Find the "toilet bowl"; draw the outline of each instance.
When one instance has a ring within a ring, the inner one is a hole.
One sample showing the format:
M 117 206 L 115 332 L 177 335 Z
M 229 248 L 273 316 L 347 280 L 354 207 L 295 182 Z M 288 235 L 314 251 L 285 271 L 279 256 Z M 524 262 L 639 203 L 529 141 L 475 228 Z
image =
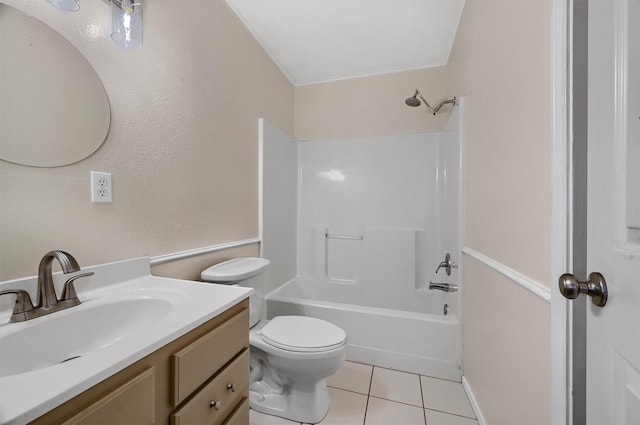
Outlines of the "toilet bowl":
M 250 297 L 250 404 L 251 408 L 264 413 L 303 423 L 319 423 L 328 411 L 330 401 L 325 379 L 335 373 L 344 363 L 346 355 L 346 334 L 341 328 L 324 320 L 303 316 L 279 316 L 267 321 L 263 318 L 269 260 L 251 257 L 231 260 L 213 266 L 202 272 L 201 277 L 204 281 L 221 284 L 232 284 L 253 288 L 254 292 Z

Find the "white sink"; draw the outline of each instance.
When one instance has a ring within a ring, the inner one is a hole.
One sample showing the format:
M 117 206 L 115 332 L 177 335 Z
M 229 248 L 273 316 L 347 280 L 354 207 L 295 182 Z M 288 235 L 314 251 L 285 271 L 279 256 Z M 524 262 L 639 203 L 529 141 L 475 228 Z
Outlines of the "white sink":
M 138 299 L 121 300 L 92 305 L 87 308 L 79 308 L 83 305 L 33 320 L 24 327 L 0 337 L 0 377 L 23 373 L 60 364 L 64 362 L 74 360 L 94 351 L 108 346 L 122 339 L 144 332 L 169 314 L 173 308 L 171 302 L 163 299 L 142 298 Z
M 76 284 L 80 305 L 23 322 L 8 323 L 11 313 L 10 303 L 5 298 L 0 305 L 0 425 L 16 425 L 28 423 L 216 316 L 249 296 L 252 290 L 224 285 L 217 285 L 151 276 L 148 257 L 98 266 L 82 268 L 86 272 L 92 271 L 96 274 Z M 0 283 L 0 289 L 23 289 L 35 296 L 37 277 L 33 277 Z M 54 278 L 59 295 L 65 276 L 57 274 Z

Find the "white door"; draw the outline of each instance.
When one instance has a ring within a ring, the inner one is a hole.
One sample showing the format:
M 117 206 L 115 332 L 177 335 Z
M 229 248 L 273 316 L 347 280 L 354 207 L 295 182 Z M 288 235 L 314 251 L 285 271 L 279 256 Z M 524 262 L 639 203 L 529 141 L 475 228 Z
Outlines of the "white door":
M 605 277 L 608 288 L 608 299 L 605 307 L 598 307 L 589 301 L 587 311 L 587 421 L 589 425 L 640 424 L 640 0 L 589 0 L 589 37 L 588 196 L 588 272 L 599 272 Z

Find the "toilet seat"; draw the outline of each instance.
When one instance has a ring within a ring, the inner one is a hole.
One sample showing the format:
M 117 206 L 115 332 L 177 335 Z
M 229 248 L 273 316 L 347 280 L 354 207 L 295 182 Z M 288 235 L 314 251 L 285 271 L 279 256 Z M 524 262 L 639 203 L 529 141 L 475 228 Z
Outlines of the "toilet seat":
M 316 352 L 329 351 L 340 347 L 344 345 L 346 340 L 346 333 L 339 327 L 329 322 L 316 318 L 304 316 L 278 316 L 269 321 L 260 331 L 263 341 L 274 347 L 284 350 L 298 352 Z

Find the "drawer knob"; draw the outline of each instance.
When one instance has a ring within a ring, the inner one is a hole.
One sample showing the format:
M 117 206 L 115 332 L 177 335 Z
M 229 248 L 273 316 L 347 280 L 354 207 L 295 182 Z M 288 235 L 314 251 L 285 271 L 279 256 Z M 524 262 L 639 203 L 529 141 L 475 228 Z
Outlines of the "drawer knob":
M 211 401 L 209 406 L 215 410 L 219 410 L 221 407 L 221 401 L 219 400 L 215 400 L 217 401 Z
M 227 390 L 233 392 L 235 392 L 237 388 L 235 384 L 228 384 L 227 386 Z

